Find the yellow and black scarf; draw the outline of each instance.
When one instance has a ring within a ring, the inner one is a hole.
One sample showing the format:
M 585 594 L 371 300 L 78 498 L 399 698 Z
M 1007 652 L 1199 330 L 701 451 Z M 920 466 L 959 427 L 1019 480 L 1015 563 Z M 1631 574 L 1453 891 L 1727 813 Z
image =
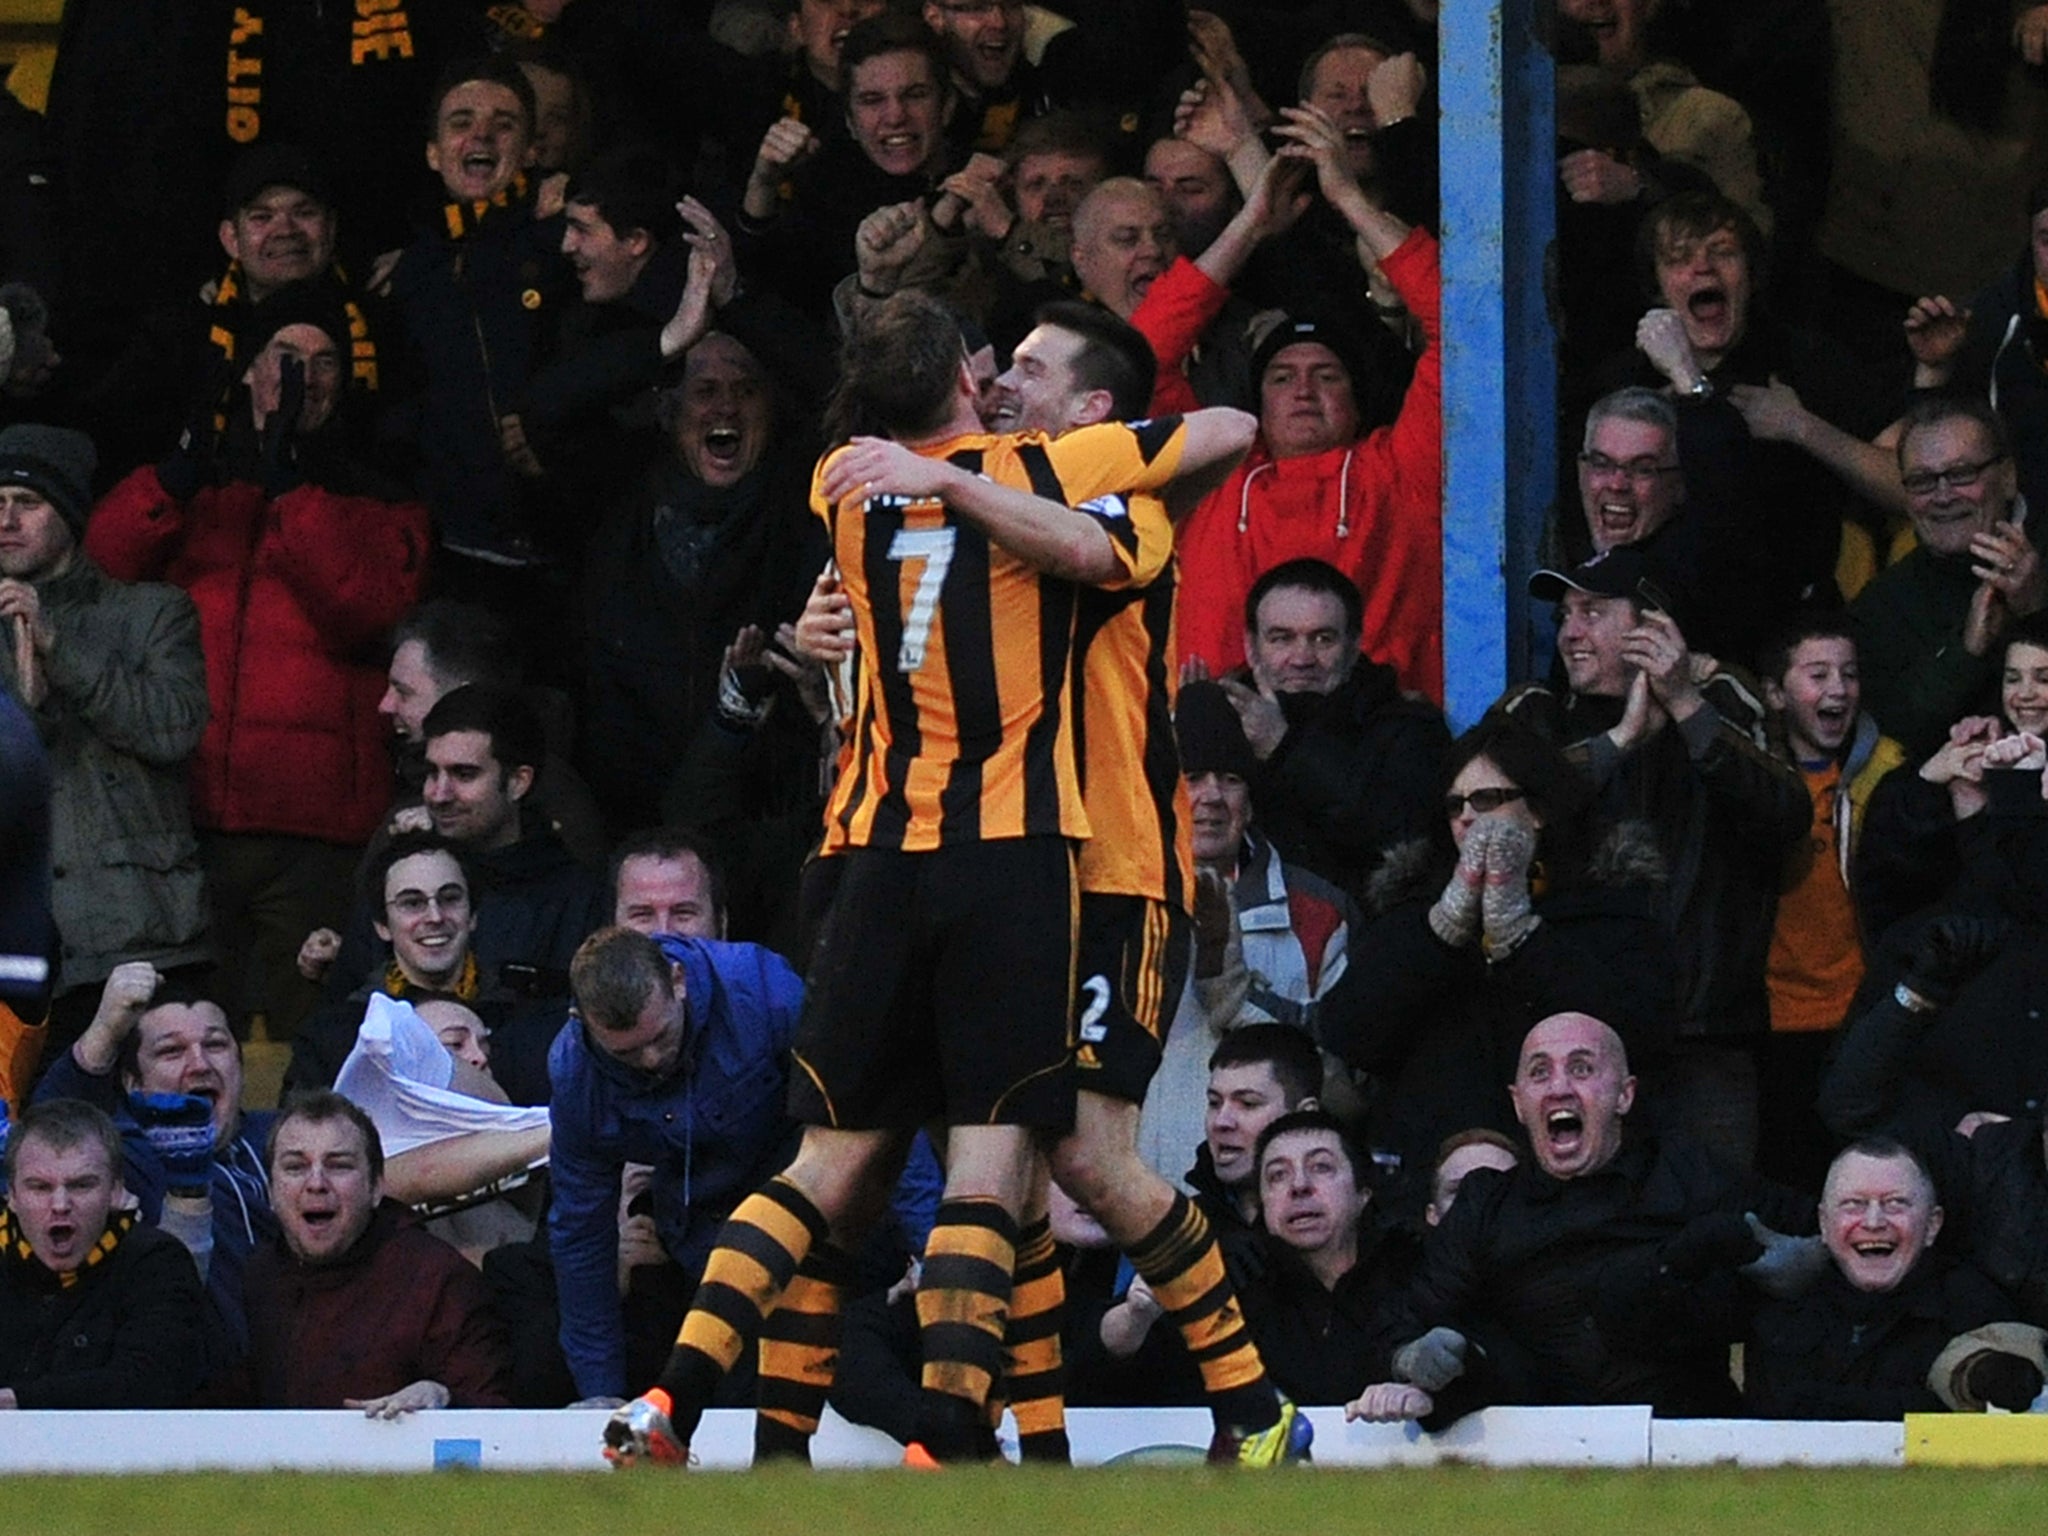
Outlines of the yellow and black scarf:
M 474 1001 L 480 989 L 480 971 L 475 954 L 466 955 L 461 972 L 451 987 L 439 990 L 453 995 L 465 1002 Z M 386 995 L 400 999 L 423 989 L 415 987 L 405 975 L 395 959 L 387 968 L 381 988 Z
M 231 141 L 247 146 L 263 136 L 265 17 L 250 4 L 240 4 L 230 10 L 224 76 L 226 81 L 224 130 Z M 355 0 L 349 45 L 351 67 L 415 58 L 415 46 L 405 0 Z
M 450 201 L 443 205 L 444 224 L 449 238 L 456 241 L 468 238 L 523 208 L 529 203 L 533 191 L 525 172 L 516 173 L 511 184 L 490 199 L 465 202 Z
M 124 1210 L 112 1212 L 106 1230 L 78 1268 L 61 1274 L 52 1273 L 41 1265 L 11 1209 L 0 1206 L 0 1253 L 11 1264 L 33 1266 L 31 1273 L 38 1269 L 60 1288 L 68 1288 L 78 1284 L 89 1270 L 104 1262 L 114 1253 L 123 1237 L 136 1225 L 138 1218 L 136 1212 Z
M 343 293 L 341 303 L 349 324 L 349 346 L 351 362 L 351 386 L 373 392 L 379 387 L 378 354 L 365 313 L 356 299 Z M 243 297 L 241 266 L 232 259 L 217 284 L 211 306 L 215 315 L 209 330 L 209 341 L 229 366 L 237 362 L 238 340 L 235 330 L 227 323 L 229 310 Z M 345 285 L 345 277 L 338 265 L 333 270 L 334 277 Z
M 498 4 L 489 6 L 485 12 L 485 17 L 502 35 L 498 41 L 537 44 L 545 40 L 549 26 L 519 4 Z

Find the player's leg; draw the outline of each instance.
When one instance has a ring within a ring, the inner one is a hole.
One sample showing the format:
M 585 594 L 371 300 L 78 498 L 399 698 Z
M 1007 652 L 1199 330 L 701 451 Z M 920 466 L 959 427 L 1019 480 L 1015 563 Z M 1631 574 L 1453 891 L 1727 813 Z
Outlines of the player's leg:
M 810 1444 L 826 1403 L 838 1364 L 843 1307 L 857 1268 L 854 1256 L 887 1209 L 886 1191 L 872 1180 L 850 1197 L 826 1239 L 814 1243 L 760 1327 L 754 1462 L 781 1459 L 808 1461 Z M 901 1149 L 891 1152 L 890 1164 L 901 1166 Z
M 1136 1150 L 1141 1103 L 1160 1060 L 1165 1024 L 1184 983 L 1191 938 L 1185 914 L 1160 902 L 1134 897 L 1089 895 L 1083 901 L 1080 1044 L 1074 1130 L 1054 1147 L 1051 1166 L 1059 1185 L 1094 1216 L 1126 1255 L 1177 1329 L 1200 1372 L 1217 1428 L 1216 1450 L 1248 1446 L 1258 1461 L 1277 1427 L 1282 1451 L 1294 1430 L 1291 1415 L 1267 1377 L 1209 1226 L 1198 1208 L 1142 1161 Z
M 686 1446 L 719 1381 L 749 1345 L 811 1251 L 835 1232 L 841 1239 L 873 1218 L 899 1171 L 909 1136 L 893 1127 L 916 1124 L 940 1092 L 930 1064 L 929 1030 L 905 1034 L 896 1021 L 920 1012 L 927 990 L 919 966 L 912 905 L 914 867 L 899 856 L 862 850 L 845 856 L 837 888 L 812 956 L 805 1010 L 794 1051 L 789 1109 L 807 1128 L 792 1164 L 738 1206 L 719 1237 L 660 1382 L 674 1437 Z
M 1031 1194 L 1020 1222 L 1013 1286 L 1005 1338 L 1004 1394 L 1018 1426 L 1020 1454 L 1024 1460 L 1067 1464 L 1071 1457 L 1065 1422 L 1065 1368 L 1061 1336 L 1065 1318 L 1065 1278 L 1046 1205 L 1048 1168 L 1042 1152 L 1035 1155 Z
M 1063 839 L 1028 838 L 944 848 L 926 857 L 933 911 L 943 913 L 933 967 L 933 1008 L 948 1130 L 946 1190 L 927 1250 L 917 1301 L 924 1352 L 925 1448 L 941 1460 L 972 1455 L 986 1437 L 985 1412 L 991 1386 L 1000 1376 L 1021 1216 L 1030 1198 L 1037 1136 L 1065 1130 L 1072 1116 L 1071 1044 L 1072 958 L 1076 916 L 1071 849 Z
M 939 1461 L 966 1459 L 981 1447 L 988 1398 L 1004 1367 L 1003 1348 L 1021 1213 L 1028 1199 L 1032 1152 L 1031 1131 L 1024 1126 L 954 1126 L 947 1135 L 948 1182 L 925 1252 L 916 1303 L 924 1352 L 923 1381 L 925 1404 L 920 1440 Z
M 792 1165 L 741 1202 L 720 1233 L 668 1361 L 656 1385 L 642 1401 L 653 1401 L 665 1419 L 649 1426 L 635 1421 L 639 1402 L 621 1410 L 607 1427 L 606 1442 L 614 1460 L 681 1460 L 720 1381 L 760 1332 L 764 1321 L 815 1246 L 826 1242 L 835 1219 L 864 1204 L 865 1188 L 877 1183 L 885 1190 L 900 1156 L 898 1139 L 886 1131 L 849 1132 L 811 1126 Z

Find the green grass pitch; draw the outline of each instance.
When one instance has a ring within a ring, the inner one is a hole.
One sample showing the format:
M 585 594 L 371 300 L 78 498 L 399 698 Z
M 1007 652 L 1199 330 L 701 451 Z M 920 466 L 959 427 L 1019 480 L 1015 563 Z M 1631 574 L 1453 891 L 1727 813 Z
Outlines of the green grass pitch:
M 20 1528 L 45 1536 L 69 1532 L 226 1536 L 367 1536 L 418 1531 L 440 1536 L 685 1536 L 907 1536 L 955 1532 L 971 1536 L 1175 1536 L 1457 1536 L 1496 1531 L 1521 1536 L 1739 1536 L 1868 1536 L 1879 1530 L 1910 1536 L 2004 1536 L 2041 1528 L 2048 1515 L 2048 1479 L 2031 1471 L 1916 1469 L 1510 1472 L 1468 1468 L 1374 1471 L 1299 1471 L 1267 1476 L 1189 1469 L 1103 1469 L 1073 1472 L 974 1468 L 931 1474 L 774 1470 L 757 1473 L 504 1474 L 453 1472 L 389 1477 L 298 1474 L 10 1478 Z

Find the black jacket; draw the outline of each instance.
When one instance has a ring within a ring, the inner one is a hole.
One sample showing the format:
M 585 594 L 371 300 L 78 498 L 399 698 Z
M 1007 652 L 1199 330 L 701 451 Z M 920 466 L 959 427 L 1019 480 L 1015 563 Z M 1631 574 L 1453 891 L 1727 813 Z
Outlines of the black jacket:
M 1425 1242 L 1421 1269 L 1403 1304 L 1395 1336 L 1405 1342 L 1440 1324 L 1495 1343 L 1470 1355 L 1465 1374 L 1438 1395 L 1432 1426 L 1492 1403 L 1553 1404 L 1649 1403 L 1661 1417 L 1726 1416 L 1736 1407 L 1735 1389 L 1728 1375 L 1728 1349 L 1744 1323 L 1741 1284 L 1732 1269 L 1714 1270 L 1698 1280 L 1678 1280 L 1663 1267 L 1667 1246 L 1696 1216 L 1752 1212 L 1780 1231 L 1811 1231 L 1815 1221 L 1811 1202 L 1736 1175 L 1691 1145 L 1630 1136 L 1615 1159 L 1599 1172 L 1560 1182 L 1532 1162 L 1505 1173 L 1478 1169 L 1466 1180 L 1451 1211 Z
M 417 397 L 394 413 L 387 430 L 413 438 L 419 455 L 419 485 L 435 516 L 437 535 L 450 548 L 529 559 L 536 534 L 530 486 L 516 475 L 503 457 L 501 418 L 514 412 L 542 358 L 554 312 L 571 295 L 572 273 L 560 251 L 561 221 L 534 219 L 532 191 L 521 181 L 503 202 L 476 215 L 471 207 L 447 204 L 444 225 L 433 226 L 405 250 L 391 282 L 421 386 Z
M 1942 1411 L 1944 1406 L 1926 1382 L 1935 1357 L 1957 1334 L 2015 1315 L 2011 1301 L 1975 1269 L 1930 1251 L 1895 1291 L 1859 1293 L 1832 1269 L 1814 1290 L 1792 1301 L 1766 1301 L 1756 1310 L 1745 1348 L 1744 1408 L 1752 1416 L 1770 1419 L 1897 1420 L 1906 1413 Z
M 1023 121 L 1066 107 L 1108 109 L 1110 117 L 1128 118 L 1121 131 L 1130 134 L 1138 114 L 1185 56 L 1185 10 L 1173 0 L 1095 0 L 1094 4 L 1069 8 L 1076 24 L 1051 37 L 1036 63 L 1021 55 L 1006 82 L 988 92 L 965 88 L 956 72 L 953 78 L 957 101 L 946 131 L 960 161 L 976 149 L 1000 153 Z
M 1360 1228 L 1358 1261 L 1327 1291 L 1296 1252 L 1268 1236 L 1264 1240 L 1268 1260 L 1260 1277 L 1239 1292 L 1244 1314 L 1273 1383 L 1293 1401 L 1304 1406 L 1349 1403 L 1369 1384 L 1389 1379 L 1391 1350 L 1410 1335 L 1396 1333 L 1395 1304 L 1414 1275 L 1420 1247 L 1411 1230 L 1379 1220 L 1370 1208 Z
M 2048 1034 L 2040 1025 L 2048 1009 L 2048 943 L 2044 943 L 2044 914 L 2048 914 L 2048 803 L 2041 799 L 2039 773 L 1994 770 L 1983 775 L 1989 805 L 1976 815 L 1947 825 L 1953 838 L 1956 876 L 1916 920 L 1898 923 L 1821 1088 L 1822 1117 L 1841 1134 L 1857 1134 L 1900 1117 L 1946 1127 L 1973 1110 L 2030 1115 L 2048 1101 Z M 1918 934 L 1942 912 L 1972 913 L 2014 924 L 1993 958 L 1934 1014 L 1914 1013 L 1898 1005 L 1890 989 Z M 1930 835 L 1928 867 L 1945 867 L 1946 840 Z M 1926 800 L 1911 788 L 1914 778 L 1895 803 Z M 1901 769 L 1885 781 L 1884 790 L 1908 770 Z
M 1442 715 L 1432 704 L 1401 693 L 1394 669 L 1361 657 L 1346 682 L 1329 695 L 1282 694 L 1289 728 L 1271 757 L 1256 766 L 1249 780 L 1260 829 L 1287 862 L 1304 866 L 1357 898 L 1369 872 L 1389 846 L 1424 833 L 1442 811 L 1435 798 L 1439 770 L 1451 738 Z
M 1966 1259 L 2017 1302 L 2013 1316 L 2038 1326 L 2048 1326 L 2048 1162 L 2044 1162 L 2044 1120 L 2039 1113 L 1981 1126 L 1970 1138 L 1947 1132 L 1918 1144 L 1935 1177 L 1945 1211 L 1943 1248 Z
M 2048 1100 L 2048 1035 L 2040 1023 L 2048 1013 L 2048 945 L 2039 927 L 2018 931 L 1985 969 L 1964 984 L 1952 1001 L 1934 1013 L 1916 1013 L 1900 1005 L 1891 989 L 1865 988 L 1867 1005 L 1853 1016 L 1823 1077 L 1817 1106 L 1824 1122 L 1840 1136 L 1862 1135 L 1889 1126 L 1946 1128 L 1976 1110 L 2012 1116 L 2037 1114 Z
M 772 636 L 778 623 L 795 619 L 827 554 L 823 526 L 808 510 L 808 482 L 813 460 L 807 437 L 791 432 L 739 484 L 721 490 L 706 486 L 672 457 L 655 467 L 605 521 L 588 548 L 583 593 L 586 637 L 583 768 L 609 825 L 619 832 L 660 820 L 662 791 L 715 703 L 723 654 L 743 626 L 756 625 Z M 790 697 L 777 710 L 801 712 Z
M 190 296 L 141 318 L 122 354 L 79 392 L 77 403 L 101 452 L 96 484 L 110 488 L 137 465 L 163 459 L 177 445 L 181 429 L 213 417 L 247 421 L 247 407 L 236 387 L 252 361 L 245 335 L 254 313 L 238 263 L 231 263 L 218 275 L 211 303 Z M 349 359 L 349 376 L 338 408 L 350 442 L 373 423 L 373 407 L 388 384 L 387 367 L 394 365 L 395 322 L 380 300 L 353 287 L 337 265 L 311 280 L 332 295 L 350 323 L 352 336 L 335 340 Z M 379 490 L 384 499 L 406 499 L 393 487 Z M 223 445 L 216 440 L 196 444 L 202 454 Z
M 2021 494 L 2031 507 L 2048 507 L 2048 375 L 2041 363 L 2048 354 L 2048 326 L 2035 312 L 2032 251 L 2025 251 L 1998 281 L 1971 299 L 1966 339 L 1950 375 L 1951 387 L 1975 393 L 1994 391 L 2000 415 L 2009 423 Z M 2027 527 L 2037 545 L 2047 536 L 2037 522 Z
M 1957 825 L 1948 788 L 1919 778 L 1919 762 L 1910 760 L 1881 779 L 1870 798 L 1855 849 L 1851 886 L 1859 922 L 1871 948 L 1897 949 L 1893 937 L 1900 925 L 1943 904 L 1962 871 Z
M 834 285 L 856 268 L 854 237 L 862 220 L 876 208 L 924 197 L 955 166 L 949 162 L 932 174 L 893 175 L 877 166 L 851 137 L 828 141 L 815 157 L 795 170 L 789 181 L 793 195 L 767 220 L 757 222 L 738 212 L 732 218 L 735 247 L 744 271 L 820 324 L 830 319 Z
M 21 1409 L 168 1408 L 183 1406 L 199 1387 L 208 1358 L 206 1299 L 190 1255 L 176 1239 L 117 1212 L 109 1230 L 117 1235 L 113 1249 L 88 1263 L 75 1284 L 66 1285 L 23 1248 L 10 1217 L 0 1258 L 0 1386 L 12 1387 Z
M 1516 1131 L 1504 1085 L 1513 1078 L 1522 1038 L 1535 1023 L 1557 1012 L 1579 1011 L 1603 1020 L 1621 1035 L 1635 1071 L 1653 1070 L 1670 1045 L 1673 998 L 1670 946 L 1656 914 L 1666 868 L 1645 827 L 1629 823 L 1606 836 L 1579 880 L 1552 880 L 1533 905 L 1542 923 L 1511 955 L 1495 964 L 1476 945 L 1454 949 L 1437 938 L 1426 917 L 1453 868 L 1426 840 L 1401 844 L 1379 866 L 1366 890 L 1371 920 L 1353 930 L 1347 969 L 1319 1012 L 1323 1046 L 1380 1081 L 1371 1112 L 1371 1145 L 1400 1155 L 1412 1182 L 1426 1184 L 1436 1148 L 1445 1136 L 1476 1126 Z
M 1834 573 L 1844 516 L 1869 514 L 1841 480 L 1815 458 L 1794 444 L 1757 440 L 1742 428 L 1731 407 L 1718 398 L 1706 408 L 1681 407 L 1678 449 L 1689 499 L 1712 504 L 1721 523 L 1706 550 L 1723 569 L 1717 589 L 1741 605 L 1738 615 L 1721 614 L 1725 660 L 1750 665 L 1755 647 L 1803 601 L 1824 603 L 1835 598 Z M 1894 388 L 1822 336 L 1754 314 L 1746 337 L 1709 376 L 1721 397 L 1735 384 L 1765 385 L 1777 378 L 1792 386 L 1815 415 L 1860 439 L 1870 439 L 1893 418 L 1900 404 Z M 1633 346 L 1597 371 L 1589 392 L 1593 397 L 1630 384 L 1662 388 L 1669 382 Z M 1581 541 L 1588 537 L 1581 517 L 1572 533 Z M 1583 416 L 1565 441 L 1579 442 Z
M 1621 719 L 1622 699 L 1556 695 L 1537 684 L 1511 691 L 1496 707 L 1548 734 L 1586 767 L 1598 788 L 1597 813 L 1605 821 L 1641 820 L 1650 826 L 1670 873 L 1659 912 L 1671 946 L 1679 1003 L 1677 1034 L 1682 1038 L 1762 1035 L 1768 1031 L 1768 1001 L 1764 980 L 1779 882 L 1787 852 L 1811 832 L 1812 803 L 1804 782 L 1790 765 L 1770 755 L 1761 742 L 1762 705 L 1734 675 L 1723 671 L 1706 686 L 1708 706 L 1679 727 L 1668 726 L 1624 756 L 1604 733 Z

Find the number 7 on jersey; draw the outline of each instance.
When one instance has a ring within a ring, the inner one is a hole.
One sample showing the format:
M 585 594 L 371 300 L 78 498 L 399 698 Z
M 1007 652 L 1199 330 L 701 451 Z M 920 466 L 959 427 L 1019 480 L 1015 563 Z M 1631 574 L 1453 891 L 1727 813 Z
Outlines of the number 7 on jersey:
M 901 529 L 895 533 L 886 553 L 891 561 L 922 562 L 911 602 L 905 615 L 897 665 L 900 672 L 912 673 L 922 669 L 945 577 L 953 559 L 957 530 L 951 527 L 919 530 Z

